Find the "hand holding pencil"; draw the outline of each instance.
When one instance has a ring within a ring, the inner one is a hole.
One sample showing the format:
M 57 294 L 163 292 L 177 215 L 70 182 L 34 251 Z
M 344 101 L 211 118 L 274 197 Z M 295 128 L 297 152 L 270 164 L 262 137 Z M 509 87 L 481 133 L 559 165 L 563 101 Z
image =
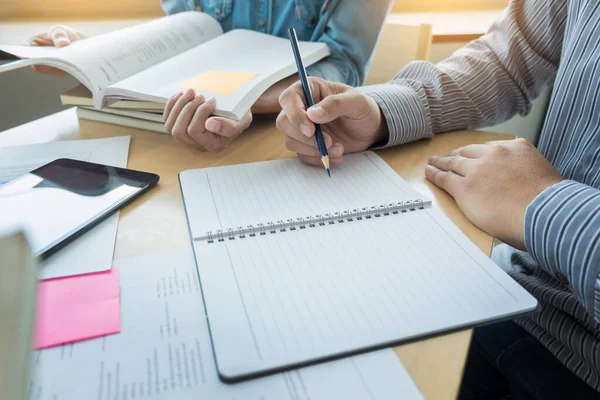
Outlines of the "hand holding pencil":
M 313 97 L 307 75 L 299 48 L 298 43 L 297 36 L 294 28 L 289 28 L 289 34 L 290 42 L 298 71 L 306 103 L 308 107 L 312 107 L 314 104 Z M 331 176 L 329 156 L 325 143 L 322 130 L 319 124 L 315 124 L 315 137 L 320 159 L 326 170 L 329 176 Z
M 330 164 L 333 168 L 343 162 L 343 155 L 363 151 L 377 143 L 387 143 L 387 128 L 379 107 L 375 101 L 361 92 L 345 84 L 329 82 L 322 79 L 310 77 L 309 81 L 315 105 L 307 109 L 301 81 L 292 85 L 282 93 L 279 100 L 282 110 L 277 119 L 277 127 L 285 135 L 286 146 L 289 150 L 297 153 L 299 158 L 310 165 L 322 165 L 321 156 L 315 138 L 316 124 L 320 124 L 323 132 L 323 139 L 328 153 Z
M 299 158 L 313 165 L 323 164 L 329 176 L 331 176 L 330 166 L 343 162 L 343 154 L 365 150 L 376 142 L 383 141 L 387 136 L 387 128 L 378 106 L 374 100 L 347 85 L 325 81 L 321 79 L 308 79 L 299 48 L 295 29 L 289 28 L 290 41 L 300 80 L 282 93 L 279 100 L 282 110 L 277 120 L 277 127 L 286 134 L 286 145 L 289 149 L 298 153 Z M 327 124 L 326 129 L 327 133 L 323 132 L 321 124 Z

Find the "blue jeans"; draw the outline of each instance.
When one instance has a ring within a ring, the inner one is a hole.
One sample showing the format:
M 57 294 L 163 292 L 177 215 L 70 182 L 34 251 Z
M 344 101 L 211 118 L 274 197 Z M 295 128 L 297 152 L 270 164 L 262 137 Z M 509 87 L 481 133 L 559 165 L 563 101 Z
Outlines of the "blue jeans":
M 538 340 L 512 321 L 507 321 L 475 329 L 459 396 L 459 400 L 490 399 L 516 400 L 527 399 L 551 400 L 555 399 L 566 400 L 575 399 L 579 400 L 600 399 L 600 395 L 557 360 Z

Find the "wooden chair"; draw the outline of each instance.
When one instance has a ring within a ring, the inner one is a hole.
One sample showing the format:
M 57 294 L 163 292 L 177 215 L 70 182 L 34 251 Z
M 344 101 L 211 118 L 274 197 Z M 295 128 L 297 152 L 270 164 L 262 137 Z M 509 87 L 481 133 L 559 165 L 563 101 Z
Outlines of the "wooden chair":
M 427 24 L 417 25 L 414 26 L 398 24 L 390 21 L 385 24 L 381 33 L 372 58 L 365 80 L 364 85 L 370 85 L 384 83 L 390 80 L 407 64 L 412 61 L 419 60 L 428 60 L 430 55 L 432 39 L 432 26 Z

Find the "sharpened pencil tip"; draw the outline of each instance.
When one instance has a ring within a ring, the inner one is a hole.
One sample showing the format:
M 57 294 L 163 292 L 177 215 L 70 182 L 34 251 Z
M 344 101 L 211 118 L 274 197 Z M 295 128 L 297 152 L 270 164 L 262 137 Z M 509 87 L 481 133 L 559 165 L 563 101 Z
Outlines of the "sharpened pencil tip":
M 329 176 L 330 177 L 331 177 L 330 168 L 329 158 L 326 154 L 326 156 L 321 157 L 321 160 Z

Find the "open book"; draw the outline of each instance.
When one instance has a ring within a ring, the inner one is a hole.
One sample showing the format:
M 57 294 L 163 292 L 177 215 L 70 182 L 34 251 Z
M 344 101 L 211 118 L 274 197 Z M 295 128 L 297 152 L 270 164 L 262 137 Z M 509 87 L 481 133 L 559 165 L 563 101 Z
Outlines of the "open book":
M 164 104 L 173 95 L 183 89 L 192 88 L 208 97 L 215 97 L 217 101 L 216 115 L 240 120 L 265 90 L 278 81 L 297 72 L 289 40 L 247 30 L 234 30 L 224 34 L 218 22 L 209 15 L 198 12 L 184 12 L 127 28 L 75 42 L 65 48 L 17 46 L 0 45 L 1 51 L 26 60 L 0 66 L 0 72 L 35 64 L 49 65 L 63 70 L 72 75 L 88 88 L 92 95 L 94 108 L 101 109 L 121 100 L 134 100 Z M 310 65 L 329 55 L 329 50 L 324 43 L 301 42 L 300 48 L 305 64 Z
M 421 197 L 373 152 L 345 156 L 344 165 L 337 167 L 330 178 L 320 169 L 308 167 L 295 159 L 185 171 L 179 175 L 217 366 L 222 380 L 237 380 L 403 342 L 511 317 L 535 309 L 537 302 L 529 293 L 497 266 L 428 200 Z

